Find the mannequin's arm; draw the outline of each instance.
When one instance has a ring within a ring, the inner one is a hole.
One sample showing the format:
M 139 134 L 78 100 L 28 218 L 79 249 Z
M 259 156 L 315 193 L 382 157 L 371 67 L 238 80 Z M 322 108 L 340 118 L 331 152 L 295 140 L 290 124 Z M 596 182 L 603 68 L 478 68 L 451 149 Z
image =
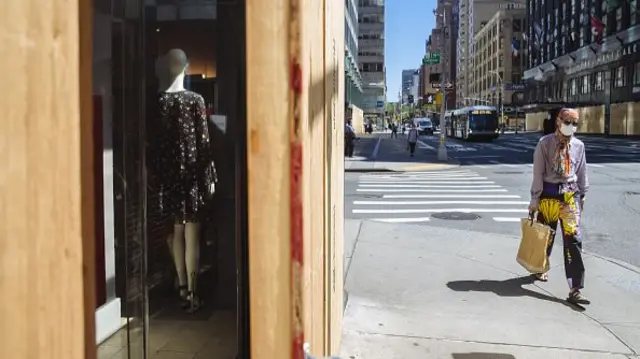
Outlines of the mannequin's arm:
M 205 102 L 201 95 L 196 102 L 196 126 L 197 138 L 198 164 L 202 171 L 201 176 L 200 176 L 203 182 L 203 185 L 209 188 L 209 193 L 213 193 L 215 182 L 213 170 L 213 157 L 209 134 L 208 121 Z

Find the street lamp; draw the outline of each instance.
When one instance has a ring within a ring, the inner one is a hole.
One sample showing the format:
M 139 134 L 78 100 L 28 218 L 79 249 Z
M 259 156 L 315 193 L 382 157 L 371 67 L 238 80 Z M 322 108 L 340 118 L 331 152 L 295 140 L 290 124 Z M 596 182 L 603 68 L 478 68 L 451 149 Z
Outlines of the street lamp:
M 503 80 L 501 76 L 498 72 L 494 70 L 490 70 L 489 73 L 491 73 L 495 74 L 498 79 L 499 83 L 500 93 L 500 111 L 501 121 L 504 121 L 504 91 Z
M 446 139 L 445 132 L 443 128 L 444 118 L 445 120 L 446 107 L 447 73 L 448 75 L 447 63 L 441 65 L 443 69 L 442 74 L 442 83 L 441 87 L 442 95 L 442 100 L 440 118 L 440 143 L 437 152 L 437 159 L 440 161 L 447 161 L 448 157 L 446 145 Z M 447 26 L 446 7 L 444 7 L 441 15 L 434 10 L 434 15 L 443 17 L 443 52 L 441 58 L 443 59 L 447 59 L 446 52 L 448 46 L 447 39 Z M 450 2 L 446 2 L 442 5 L 449 6 Z

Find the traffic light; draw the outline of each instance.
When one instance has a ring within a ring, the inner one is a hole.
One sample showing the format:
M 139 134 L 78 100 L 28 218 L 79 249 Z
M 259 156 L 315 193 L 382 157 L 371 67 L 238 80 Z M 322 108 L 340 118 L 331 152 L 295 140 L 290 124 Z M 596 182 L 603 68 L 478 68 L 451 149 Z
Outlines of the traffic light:
M 411 94 L 409 94 L 408 97 L 408 102 L 409 104 L 413 104 L 414 102 L 414 96 Z

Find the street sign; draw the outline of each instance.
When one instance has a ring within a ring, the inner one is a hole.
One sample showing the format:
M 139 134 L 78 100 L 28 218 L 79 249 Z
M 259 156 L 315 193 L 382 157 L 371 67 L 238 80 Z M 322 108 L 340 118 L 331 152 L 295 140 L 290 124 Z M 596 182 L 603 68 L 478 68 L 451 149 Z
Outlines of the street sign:
M 423 65 L 435 65 L 440 63 L 440 54 L 438 53 L 426 53 L 422 61 Z

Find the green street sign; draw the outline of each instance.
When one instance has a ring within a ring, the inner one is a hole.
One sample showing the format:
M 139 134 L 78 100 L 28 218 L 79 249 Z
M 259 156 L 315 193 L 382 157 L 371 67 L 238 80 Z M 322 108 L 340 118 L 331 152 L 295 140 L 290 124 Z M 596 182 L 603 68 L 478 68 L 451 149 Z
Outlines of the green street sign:
M 440 54 L 438 53 L 426 53 L 422 61 L 423 65 L 435 65 L 440 63 Z

